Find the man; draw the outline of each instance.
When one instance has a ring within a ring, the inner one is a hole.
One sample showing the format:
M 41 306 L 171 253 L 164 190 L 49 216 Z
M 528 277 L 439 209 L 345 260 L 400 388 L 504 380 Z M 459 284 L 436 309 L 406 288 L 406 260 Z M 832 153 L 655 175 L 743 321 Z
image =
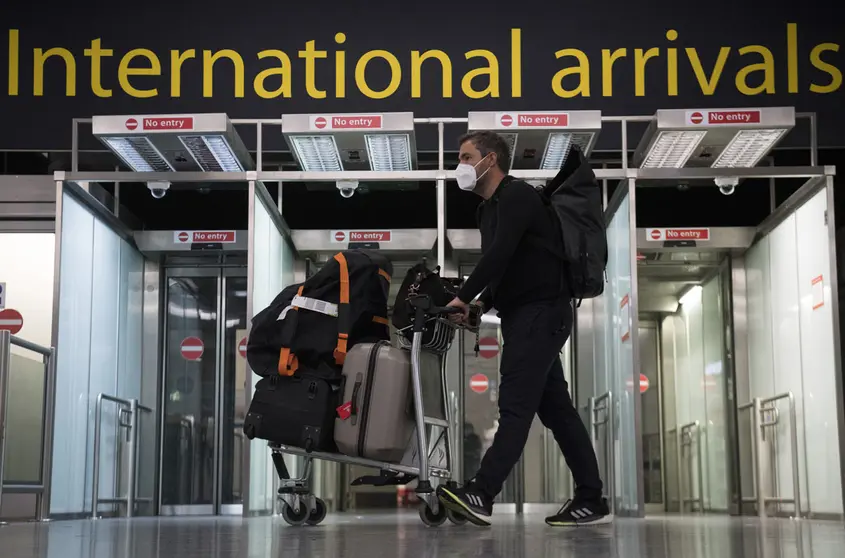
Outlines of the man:
M 499 427 L 475 477 L 462 488 L 439 487 L 438 496 L 445 507 L 465 516 L 476 525 L 490 526 L 493 502 L 522 453 L 535 415 L 552 431 L 572 473 L 576 484 L 575 497 L 545 522 L 554 526 L 605 523 L 611 520 L 607 502 L 602 497 L 602 484 L 591 440 L 570 398 L 560 359 L 560 353 L 572 330 L 573 314 L 561 262 L 543 244 L 560 245 L 559 226 L 540 194 L 527 183 L 508 176 L 510 158 L 508 145 L 502 137 L 490 132 L 475 132 L 460 139 L 460 163 L 456 171 L 459 186 L 484 198 L 477 212 L 483 256 L 450 305 L 464 309 L 455 319 L 461 321 L 467 319 L 470 304 L 479 295 L 482 312 L 495 307 L 500 317 L 504 343 L 500 368 L 501 382 L 499 389 Z

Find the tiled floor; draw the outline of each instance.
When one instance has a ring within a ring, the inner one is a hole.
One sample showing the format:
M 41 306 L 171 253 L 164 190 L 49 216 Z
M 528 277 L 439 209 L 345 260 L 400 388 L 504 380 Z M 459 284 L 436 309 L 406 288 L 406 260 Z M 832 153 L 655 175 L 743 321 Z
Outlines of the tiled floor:
M 571 529 L 549 528 L 542 521 L 542 515 L 496 516 L 494 527 L 484 529 L 470 526 L 424 527 L 414 512 L 393 514 L 333 515 L 318 527 L 289 527 L 279 518 L 142 518 L 130 520 L 63 521 L 41 524 L 11 524 L 0 528 L 0 558 L 48 557 L 53 558 L 227 558 L 232 557 L 295 558 L 397 558 L 455 556 L 519 558 L 574 557 L 733 558 L 845 557 L 845 525 L 839 522 L 719 517 L 656 517 L 643 520 L 619 519 L 613 525 Z

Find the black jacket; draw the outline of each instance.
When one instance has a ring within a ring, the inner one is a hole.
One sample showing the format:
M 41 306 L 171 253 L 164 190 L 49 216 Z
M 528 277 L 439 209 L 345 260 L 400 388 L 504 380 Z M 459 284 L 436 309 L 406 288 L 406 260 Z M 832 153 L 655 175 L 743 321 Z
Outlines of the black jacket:
M 477 214 L 478 227 L 481 233 L 483 256 L 459 292 L 457 297 L 467 304 L 484 290 L 481 299 L 487 309 L 495 307 L 503 316 L 520 305 L 557 301 L 569 294 L 562 273 L 562 262 L 546 246 L 561 246 L 559 227 L 541 193 L 525 182 L 506 175 L 490 199 L 480 203 Z

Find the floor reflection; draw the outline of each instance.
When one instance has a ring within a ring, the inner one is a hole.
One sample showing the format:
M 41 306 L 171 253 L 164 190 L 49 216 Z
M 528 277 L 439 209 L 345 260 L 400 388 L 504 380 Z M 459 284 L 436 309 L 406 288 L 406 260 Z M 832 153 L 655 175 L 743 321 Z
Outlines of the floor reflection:
M 131 520 L 61 521 L 44 524 L 12 524 L 0 528 L 0 557 L 5 558 L 206 558 L 257 557 L 408 558 L 446 556 L 521 558 L 571 557 L 668 558 L 823 558 L 844 556 L 845 526 L 840 522 L 722 517 L 659 517 L 642 520 L 618 519 L 614 525 L 571 529 L 549 528 L 542 521 L 542 515 L 497 516 L 495 525 L 489 529 L 448 525 L 431 529 L 422 525 L 414 512 L 393 514 L 331 515 L 322 526 L 291 528 L 279 518 L 140 518 Z

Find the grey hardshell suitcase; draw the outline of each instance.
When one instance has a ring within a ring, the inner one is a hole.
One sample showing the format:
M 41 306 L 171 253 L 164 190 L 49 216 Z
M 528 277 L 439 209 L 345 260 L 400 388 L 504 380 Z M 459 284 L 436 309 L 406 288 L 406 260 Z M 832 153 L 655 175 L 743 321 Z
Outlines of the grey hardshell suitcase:
M 415 422 L 412 410 L 413 390 L 410 353 L 392 346 L 386 342 L 374 343 L 359 343 L 352 347 L 348 353 L 343 367 L 343 394 L 335 423 L 334 436 L 338 449 L 342 454 L 393 463 L 397 463 L 402 460 L 415 432 Z

